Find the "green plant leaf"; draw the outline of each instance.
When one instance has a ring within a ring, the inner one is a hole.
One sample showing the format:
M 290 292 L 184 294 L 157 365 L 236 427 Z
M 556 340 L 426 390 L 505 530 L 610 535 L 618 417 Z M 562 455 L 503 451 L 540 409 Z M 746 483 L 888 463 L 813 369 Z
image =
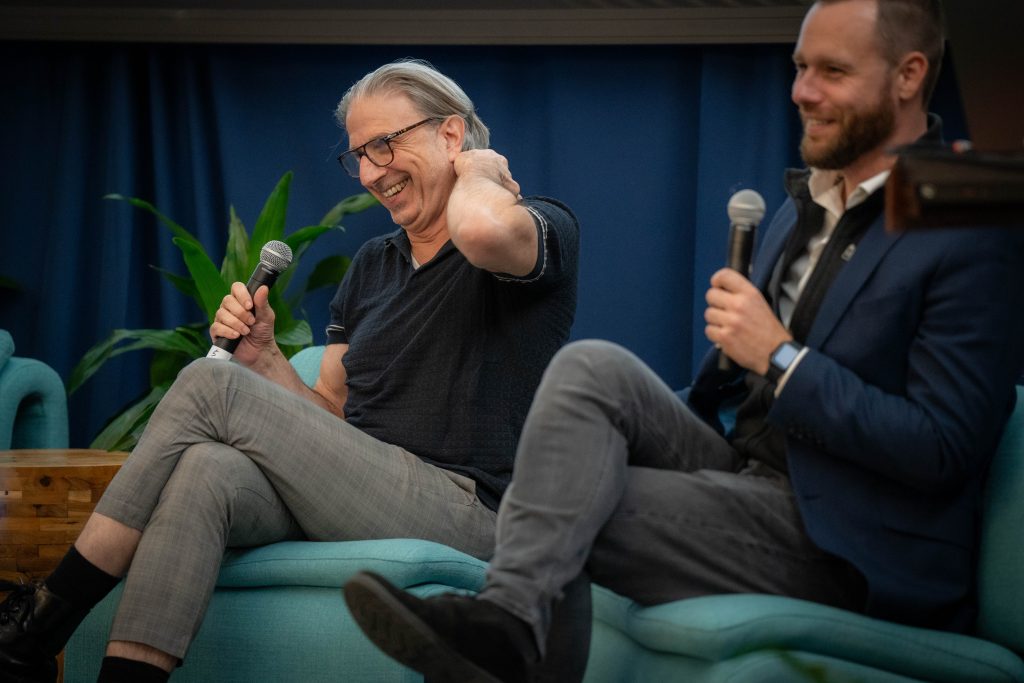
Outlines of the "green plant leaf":
M 333 230 L 340 231 L 345 230 L 340 226 L 315 225 L 303 227 L 287 236 L 284 240 L 292 250 L 293 254 L 292 264 L 299 262 L 312 242 L 325 233 Z M 278 281 L 282 291 L 286 291 L 296 270 L 294 265 L 282 274 Z
M 249 265 L 248 260 L 249 238 L 243 223 L 237 215 L 233 206 L 229 206 L 230 219 L 228 231 L 228 241 L 221 269 L 221 274 L 225 282 L 232 283 L 238 281 L 247 282 L 250 272 L 245 271 Z
M 195 283 L 203 304 L 203 309 L 208 321 L 212 324 L 214 314 L 219 307 L 224 297 L 230 291 L 230 285 L 225 282 L 219 271 L 210 259 L 200 244 L 191 242 L 176 237 L 172 240 L 182 252 L 186 265 Z
M 202 299 L 197 289 L 194 281 L 189 277 L 182 276 L 160 267 L 156 266 L 150 265 L 152 269 L 159 273 L 175 287 L 180 292 L 193 299 L 196 303 L 200 310 L 204 310 Z
M 204 356 L 210 342 L 208 327 L 207 323 L 196 323 L 175 328 L 175 332 L 195 345 L 195 348 L 202 352 Z
M 187 336 L 175 330 L 138 329 L 134 330 L 115 329 L 108 338 L 89 349 L 72 371 L 68 380 L 68 395 L 75 391 L 105 363 L 108 359 L 126 352 L 141 349 L 151 349 L 189 353 L 194 353 L 194 342 Z M 119 346 L 123 342 L 131 342 Z
M 361 212 L 375 205 L 379 204 L 378 200 L 368 192 L 364 192 L 345 198 L 328 211 L 320 221 L 320 225 L 332 226 L 336 226 L 340 224 L 343 216 Z
M 144 200 L 132 197 L 128 197 L 118 194 L 106 194 L 103 199 L 108 199 L 125 201 L 135 207 L 147 211 L 157 217 L 158 220 L 171 230 L 176 237 L 184 240 L 192 242 L 198 245 L 199 241 L 193 234 L 166 216 L 158 210 L 150 203 Z
M 312 331 L 307 321 L 303 320 L 293 322 L 295 323 L 288 328 L 279 332 L 275 331 L 275 338 L 279 345 L 286 346 L 295 346 L 304 347 L 312 344 Z
M 119 450 L 131 450 L 137 443 L 151 415 L 159 402 L 167 392 L 168 386 L 162 385 L 151 388 L 147 394 L 114 417 L 91 442 L 90 448 L 112 451 Z
M 179 372 L 194 359 L 204 357 L 210 348 L 211 341 L 209 335 L 207 326 L 203 324 L 175 328 L 175 343 L 173 348 L 165 348 L 156 350 L 150 365 L 150 386 L 169 385 L 176 379 Z
M 336 286 L 341 282 L 351 262 L 351 257 L 339 254 L 326 257 L 316 264 L 307 281 L 302 295 L 323 287 Z
M 188 354 L 180 352 L 156 351 L 150 364 L 149 372 L 150 386 L 170 385 L 176 378 L 180 371 L 194 359 L 203 356 L 209 347 L 209 345 L 198 353 L 192 353 Z
M 252 235 L 249 243 L 247 265 L 249 270 L 254 269 L 259 262 L 259 256 L 262 248 L 269 240 L 279 240 L 283 238 L 289 191 L 293 173 L 289 170 L 282 177 L 266 201 L 262 210 L 254 226 Z
M 307 246 L 313 241 L 326 232 L 333 230 L 342 230 L 341 226 L 332 226 L 324 224 L 308 226 L 299 229 L 284 238 L 284 242 L 289 245 L 293 252 L 293 263 L 295 253 Z

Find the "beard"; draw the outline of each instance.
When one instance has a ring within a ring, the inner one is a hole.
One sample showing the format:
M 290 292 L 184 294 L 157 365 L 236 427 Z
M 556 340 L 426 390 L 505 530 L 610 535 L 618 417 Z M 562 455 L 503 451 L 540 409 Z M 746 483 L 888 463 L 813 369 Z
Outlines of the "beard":
M 839 170 L 849 166 L 862 156 L 876 149 L 890 137 L 895 127 L 895 106 L 890 99 L 883 95 L 875 106 L 870 109 L 858 111 L 847 111 L 839 120 L 839 134 L 833 139 L 817 145 L 811 141 L 805 133 L 800 146 L 801 156 L 807 166 L 827 170 Z

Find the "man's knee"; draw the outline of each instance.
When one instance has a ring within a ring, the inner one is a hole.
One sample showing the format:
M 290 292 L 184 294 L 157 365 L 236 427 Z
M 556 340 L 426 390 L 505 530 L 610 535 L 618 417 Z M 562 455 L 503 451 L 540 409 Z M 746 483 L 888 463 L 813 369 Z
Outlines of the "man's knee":
M 202 442 L 188 447 L 181 455 L 173 473 L 164 489 L 162 498 L 167 499 L 179 498 L 194 507 L 211 505 L 220 508 L 230 501 L 238 487 L 244 486 L 255 465 L 243 454 L 228 445 L 214 442 Z
M 554 357 L 548 371 L 556 385 L 566 384 L 585 385 L 611 390 L 613 393 L 627 381 L 637 367 L 642 365 L 641 361 L 632 353 L 620 345 L 608 341 L 587 339 L 570 343 L 562 348 Z
M 215 359 L 200 358 L 191 362 L 181 370 L 174 383 L 175 387 L 180 391 L 194 388 L 207 393 L 210 387 L 226 387 L 233 377 L 245 371 L 243 367 L 233 363 Z
M 154 519 L 159 519 L 161 524 L 179 528 L 200 525 L 204 533 L 214 533 L 216 537 L 207 537 L 207 541 L 240 546 L 258 545 L 284 539 L 301 537 L 297 526 L 260 468 L 244 453 L 224 443 L 206 442 L 190 446 L 182 455 L 174 473 L 163 490 Z

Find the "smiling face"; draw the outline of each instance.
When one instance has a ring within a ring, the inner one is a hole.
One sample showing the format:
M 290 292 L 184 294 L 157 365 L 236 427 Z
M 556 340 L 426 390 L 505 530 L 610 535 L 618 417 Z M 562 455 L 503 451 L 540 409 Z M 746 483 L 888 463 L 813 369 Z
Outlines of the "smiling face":
M 360 182 L 391 214 L 392 220 L 410 233 L 430 237 L 446 231 L 446 207 L 455 179 L 453 162 L 461 145 L 461 139 L 455 140 L 444 122 L 427 122 L 389 141 L 395 157 L 387 167 L 378 167 L 364 157 L 360 162 Z M 346 120 L 350 148 L 362 145 L 369 141 L 405 128 L 425 118 L 424 114 L 416 109 L 408 98 L 399 93 L 379 93 L 362 96 L 351 103 Z
M 796 73 L 792 89 L 792 99 L 798 107 L 804 129 L 800 150 L 806 164 L 813 167 L 845 171 L 849 168 L 876 164 L 892 142 L 896 130 L 897 104 L 893 69 L 881 52 L 876 29 L 876 4 L 874 0 L 845 0 L 841 2 L 815 5 L 806 16 L 794 54 Z

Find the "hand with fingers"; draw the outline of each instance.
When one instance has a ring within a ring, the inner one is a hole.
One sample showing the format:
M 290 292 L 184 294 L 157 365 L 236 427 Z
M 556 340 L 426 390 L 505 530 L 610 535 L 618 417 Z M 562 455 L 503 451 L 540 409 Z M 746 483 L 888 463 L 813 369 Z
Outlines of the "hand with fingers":
M 706 294 L 705 333 L 708 339 L 737 364 L 762 375 L 767 371 L 771 353 L 784 341 L 791 340 L 792 336 L 774 314 L 761 292 L 745 277 L 733 269 L 723 267 L 711 277 L 711 286 Z
M 272 353 L 277 350 L 274 332 L 275 313 L 268 303 L 269 289 L 266 285 L 258 287 L 254 296 L 250 295 L 244 283 L 235 281 L 231 288 L 231 292 L 225 296 L 215 315 L 209 331 L 212 340 L 220 337 L 231 339 L 241 339 L 232 357 L 244 365 L 249 366 L 257 361 L 264 353 Z
M 505 157 L 491 149 L 475 149 L 461 152 L 456 158 L 454 164 L 455 173 L 460 179 L 467 178 L 484 178 L 505 189 L 518 199 L 521 199 L 521 189 L 518 183 L 513 178 L 509 169 L 508 161 Z

